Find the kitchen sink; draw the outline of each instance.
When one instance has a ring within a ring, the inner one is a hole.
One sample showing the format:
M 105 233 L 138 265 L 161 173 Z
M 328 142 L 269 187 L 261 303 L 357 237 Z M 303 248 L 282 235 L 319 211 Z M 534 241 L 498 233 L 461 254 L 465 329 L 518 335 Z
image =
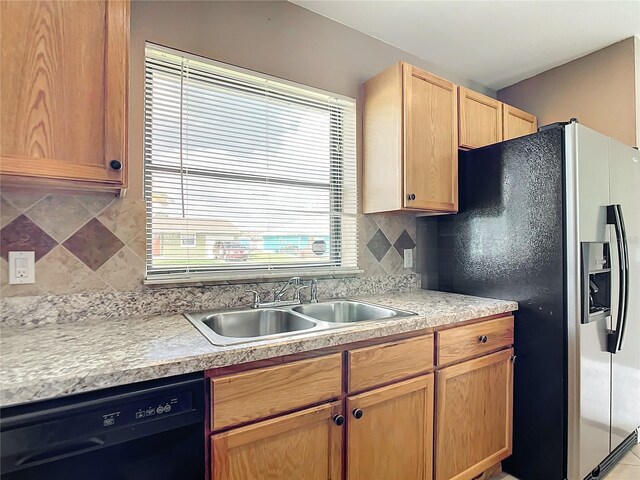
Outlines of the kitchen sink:
M 259 309 L 229 310 L 214 312 L 197 312 L 183 314 L 213 345 L 225 346 L 286 337 L 315 329 L 323 328 L 318 321 L 302 315 L 285 308 L 261 308 Z
M 324 322 L 335 323 L 350 323 L 384 319 L 414 315 L 414 313 L 402 311 L 356 301 L 346 300 L 337 300 L 318 303 L 303 304 L 292 308 L 293 311 L 300 313 Z
M 247 338 L 260 337 L 309 329 L 317 325 L 316 323 L 288 310 L 272 309 L 255 309 L 251 310 L 239 311 L 212 314 L 204 318 L 202 322 L 218 335 L 237 338 Z
M 282 338 L 315 331 L 335 329 L 357 322 L 388 319 L 415 315 L 414 313 L 351 300 L 334 300 L 286 307 L 269 307 L 187 313 L 183 315 L 214 345 L 225 346 Z

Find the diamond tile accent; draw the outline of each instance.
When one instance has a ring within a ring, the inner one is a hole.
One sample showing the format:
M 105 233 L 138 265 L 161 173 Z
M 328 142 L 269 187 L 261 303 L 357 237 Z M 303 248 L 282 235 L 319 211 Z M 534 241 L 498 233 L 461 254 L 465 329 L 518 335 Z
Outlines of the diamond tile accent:
M 63 241 L 90 219 L 94 216 L 72 196 L 64 195 L 48 195 L 24 213 L 45 231 L 59 242 Z
M 95 218 L 93 218 L 88 222 L 67 240 L 63 244 L 66 248 L 90 268 L 95 271 L 99 268 L 117 252 L 124 246 L 123 242 L 101 223 Z
M 44 256 L 56 246 L 57 242 L 30 219 L 24 215 L 21 215 L 0 230 L 0 256 L 8 261 L 8 251 L 35 251 L 35 256 L 36 262 Z
M 411 237 L 407 231 L 408 230 L 403 230 L 403 231 L 398 238 L 394 244 L 395 248 L 400 255 L 400 256 L 404 258 L 404 249 L 413 249 L 416 245 L 415 241 Z
M 368 243 L 367 246 L 371 252 L 379 262 L 383 259 L 385 255 L 388 251 L 391 246 L 391 244 L 386 236 L 379 228 Z

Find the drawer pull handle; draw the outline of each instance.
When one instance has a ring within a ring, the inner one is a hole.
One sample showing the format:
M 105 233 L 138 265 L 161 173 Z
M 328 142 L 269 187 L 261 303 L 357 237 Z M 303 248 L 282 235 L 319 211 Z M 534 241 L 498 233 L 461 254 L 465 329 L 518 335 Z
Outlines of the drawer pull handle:
M 363 410 L 357 408 L 352 411 L 352 415 L 357 419 L 363 418 L 362 417 L 364 413 Z
M 344 416 L 339 414 L 340 415 L 335 415 L 333 418 L 334 423 L 338 426 L 342 426 L 343 425 L 345 421 Z
M 481 335 L 478 339 L 479 342 L 484 344 L 485 343 L 488 341 L 488 337 L 485 335 Z

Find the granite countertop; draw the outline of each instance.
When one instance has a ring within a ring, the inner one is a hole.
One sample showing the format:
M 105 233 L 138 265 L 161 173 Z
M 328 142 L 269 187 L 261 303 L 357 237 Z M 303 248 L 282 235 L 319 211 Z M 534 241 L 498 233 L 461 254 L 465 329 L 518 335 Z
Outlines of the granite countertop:
M 0 338 L 0 407 L 47 399 L 120 385 L 258 360 L 396 334 L 438 327 L 481 317 L 518 310 L 517 302 L 481 298 L 424 290 L 350 297 L 364 301 L 415 312 L 416 316 L 362 323 L 336 329 L 296 335 L 288 338 L 223 347 L 213 345 L 189 322 L 181 315 L 145 316 L 122 319 L 95 320 L 61 324 L 50 324 L 38 326 L 2 327 Z

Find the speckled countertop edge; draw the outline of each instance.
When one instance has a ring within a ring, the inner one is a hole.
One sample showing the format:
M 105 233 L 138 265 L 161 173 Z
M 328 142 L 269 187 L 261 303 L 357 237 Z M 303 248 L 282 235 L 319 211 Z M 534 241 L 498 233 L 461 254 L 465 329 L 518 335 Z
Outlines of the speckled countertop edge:
M 349 326 L 300 334 L 283 339 L 262 341 L 226 347 L 214 346 L 181 315 L 149 316 L 115 320 L 82 322 L 34 327 L 3 327 L 0 331 L 0 406 L 7 406 L 58 397 L 132 383 L 281 356 L 397 334 L 434 328 L 483 317 L 518 310 L 517 302 L 490 299 L 423 290 L 350 297 L 369 302 L 415 312 L 416 316 L 354 324 Z

